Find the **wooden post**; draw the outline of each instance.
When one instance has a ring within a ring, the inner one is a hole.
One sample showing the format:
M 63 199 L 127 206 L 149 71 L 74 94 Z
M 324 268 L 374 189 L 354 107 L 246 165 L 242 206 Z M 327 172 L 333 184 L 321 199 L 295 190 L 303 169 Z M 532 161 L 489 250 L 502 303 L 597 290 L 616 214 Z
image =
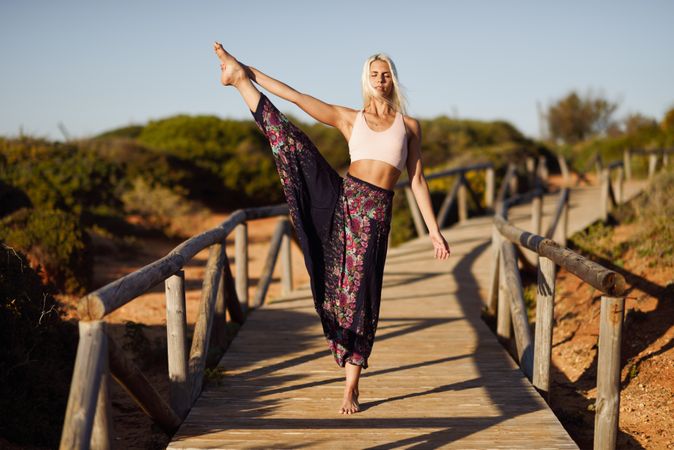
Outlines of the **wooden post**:
M 653 152 L 649 154 L 648 179 L 651 180 L 655 174 L 657 167 L 657 154 Z
M 663 169 L 666 169 L 669 165 L 669 154 L 668 149 L 664 149 L 662 155 L 662 165 Z
M 459 179 L 461 184 L 460 184 L 458 192 L 458 210 L 459 222 L 463 223 L 468 219 L 467 200 L 467 188 L 465 184 L 464 174 L 462 172 Z
M 181 422 L 181 420 L 175 412 L 143 374 L 141 370 L 134 364 L 114 342 L 113 340 L 108 337 L 108 344 L 110 363 L 110 369 L 111 373 L 119 384 L 124 388 L 142 410 L 150 417 L 169 435 L 173 434 L 177 429 Z
M 190 393 L 188 376 L 186 340 L 186 310 L 184 276 L 185 271 L 181 270 L 174 275 L 165 280 L 167 327 L 168 371 L 169 379 L 169 402 L 172 408 L 180 418 L 184 418 L 190 406 Z
M 531 232 L 540 236 L 542 224 L 542 193 L 539 192 L 532 200 L 532 213 Z
M 555 264 L 550 259 L 543 257 L 539 257 L 537 281 L 535 338 L 534 351 L 533 384 L 546 399 L 549 400 L 549 381 L 552 341 L 552 334 L 555 288 Z
M 284 225 L 284 231 L 281 244 L 281 258 L 282 274 L 281 278 L 282 288 L 282 295 L 288 295 L 293 289 L 293 288 L 291 257 L 290 224 L 289 219 L 285 218 L 283 219 Z
M 486 185 L 485 190 L 485 205 L 488 210 L 493 208 L 495 189 L 495 172 L 493 166 L 491 166 L 486 169 L 485 180 Z
M 603 296 L 601 300 L 600 327 L 597 374 L 597 394 L 595 420 L 594 449 L 615 449 L 618 430 L 620 395 L 620 357 L 621 335 L 624 312 L 625 297 L 611 297 Z
M 546 158 L 545 157 L 541 155 L 538 160 L 538 175 L 540 178 L 543 184 L 546 185 L 549 177 L 549 173 L 546 162 Z
M 242 311 L 245 313 L 248 309 L 249 305 L 248 286 L 249 275 L 248 272 L 248 236 L 247 223 L 244 222 L 236 226 L 235 245 L 235 271 L 236 269 L 235 279 L 237 296 L 241 306 Z
M 223 270 L 219 280 L 213 314 L 213 323 L 210 335 L 210 344 L 220 349 L 224 350 L 227 344 L 227 321 L 230 319 L 227 314 L 226 295 L 224 282 L 225 276 L 225 268 L 230 264 L 225 249 L 227 248 L 223 242 L 223 251 L 225 251 Z
M 502 252 L 502 246 L 499 250 L 499 263 L 498 267 L 499 277 L 498 302 L 497 309 L 497 328 L 496 326 L 497 337 L 504 341 L 511 339 L 511 330 L 510 297 L 508 293 L 508 289 Z
M 98 450 L 110 450 L 112 446 L 113 425 L 112 420 L 111 402 L 109 392 L 110 374 L 109 369 L 108 340 L 104 339 L 101 347 L 102 369 L 101 379 L 99 387 L 93 430 L 91 441 L 91 448 Z
M 565 158 L 561 155 L 557 155 L 557 159 L 561 170 L 565 186 L 569 186 L 570 184 L 570 172 Z
M 631 162 L 631 150 L 627 148 L 624 152 L 623 159 L 624 166 L 626 179 L 628 180 L 628 181 L 632 179 Z
M 624 171 L 623 167 L 619 167 L 615 170 L 617 170 L 617 176 L 615 194 L 616 192 L 616 203 L 621 204 L 624 200 L 623 196 L 624 194 Z
M 519 271 L 516 258 L 514 244 L 507 240 L 504 240 L 501 245 L 501 259 L 500 263 L 503 267 L 507 284 L 506 288 L 510 306 L 511 318 L 514 330 L 517 353 L 521 369 L 528 379 L 532 380 L 533 362 L 533 345 L 528 320 Z
M 604 222 L 608 221 L 609 214 L 610 196 L 610 175 L 608 169 L 603 169 L 600 178 L 601 182 L 600 193 L 601 217 Z
M 195 324 L 189 358 L 188 366 L 191 389 L 191 401 L 195 401 L 202 389 L 203 377 L 214 319 L 215 306 L 226 256 L 222 242 L 211 245 L 202 288 L 199 315 Z
M 559 227 L 559 236 L 557 242 L 563 247 L 567 247 L 567 239 L 569 235 L 568 233 L 569 213 L 569 200 L 567 195 L 564 205 L 562 213 L 561 222 L 561 227 Z
M 409 186 L 405 186 L 404 190 L 406 197 L 407 202 L 411 212 L 417 234 L 419 237 L 423 236 L 427 234 L 425 225 L 418 206 L 414 197 L 414 194 Z
M 269 250 L 256 290 L 253 302 L 253 307 L 260 307 L 264 302 L 268 288 L 272 278 L 273 273 L 285 227 L 284 222 L 283 221 L 279 221 L 272 237 Z
M 437 221 L 440 228 L 444 227 L 452 207 L 456 200 L 460 186 L 462 185 L 462 178 L 459 174 L 456 178 L 450 189 L 446 195 L 440 208 L 437 215 Z
M 95 413 L 104 363 L 102 351 L 105 347 L 106 336 L 104 330 L 105 322 L 99 320 L 95 321 L 80 321 L 78 325 L 80 335 L 65 416 L 65 420 L 60 443 L 60 450 L 81 449 L 89 448 L 91 440 Z
M 499 270 L 500 248 L 500 244 L 501 236 L 494 224 L 492 227 L 492 237 L 491 248 L 492 258 L 491 271 L 489 288 L 489 292 L 487 300 L 487 312 L 491 315 L 495 315 L 497 311 L 499 294 Z
M 528 186 L 530 190 L 534 185 L 536 178 L 536 160 L 532 157 L 525 157 L 525 163 L 527 175 Z
M 519 182 L 516 169 L 515 171 L 514 169 L 512 176 L 509 181 L 509 196 L 511 197 L 517 194 L 518 190 Z

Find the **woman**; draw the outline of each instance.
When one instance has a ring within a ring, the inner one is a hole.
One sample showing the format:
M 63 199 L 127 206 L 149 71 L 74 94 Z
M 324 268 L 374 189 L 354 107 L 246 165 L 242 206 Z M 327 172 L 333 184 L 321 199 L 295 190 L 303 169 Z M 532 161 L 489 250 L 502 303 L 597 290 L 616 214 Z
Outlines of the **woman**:
M 358 411 L 358 385 L 361 369 L 366 368 L 377 326 L 384 265 L 390 228 L 393 188 L 405 166 L 408 171 L 410 185 L 429 231 L 436 258 L 447 259 L 450 253 L 448 245 L 441 234 L 432 209 L 429 191 L 423 174 L 420 151 L 421 131 L 418 121 L 403 115 L 404 105 L 394 65 L 386 55 L 374 55 L 365 62 L 362 76 L 364 107 L 362 111 L 326 103 L 300 92 L 252 67 L 242 65 L 216 41 L 214 49 L 221 63 L 221 83 L 236 87 L 253 115 L 257 124 L 270 142 L 290 214 L 308 269 L 314 301 L 329 346 L 339 366 L 345 367 L 346 385 L 340 413 L 351 414 Z M 259 92 L 253 82 L 274 94 L 297 105 L 316 120 L 339 129 L 349 143 L 351 161 L 346 178 L 339 176 L 305 135 L 274 107 L 267 97 Z

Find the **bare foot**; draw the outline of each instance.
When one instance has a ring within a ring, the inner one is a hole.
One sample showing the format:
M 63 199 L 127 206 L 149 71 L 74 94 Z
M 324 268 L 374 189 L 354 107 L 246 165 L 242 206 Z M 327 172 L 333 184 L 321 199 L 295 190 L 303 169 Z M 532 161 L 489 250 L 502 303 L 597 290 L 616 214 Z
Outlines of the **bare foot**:
M 347 388 L 345 390 L 343 402 L 340 408 L 339 412 L 342 414 L 352 414 L 356 413 L 360 411 L 360 406 L 358 400 L 359 393 L 357 389 L 352 390 Z
M 214 50 L 220 61 L 222 70 L 221 77 L 221 81 L 223 85 L 235 85 L 246 78 L 247 76 L 243 66 L 230 54 L 224 49 L 221 43 L 215 41 L 214 46 Z

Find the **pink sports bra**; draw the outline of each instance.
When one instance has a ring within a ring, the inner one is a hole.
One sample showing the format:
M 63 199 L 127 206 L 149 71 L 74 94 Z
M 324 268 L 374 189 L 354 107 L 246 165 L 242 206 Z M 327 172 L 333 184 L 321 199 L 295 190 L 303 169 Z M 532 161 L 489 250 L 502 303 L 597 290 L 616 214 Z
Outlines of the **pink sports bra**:
M 354 122 L 352 132 L 348 143 L 351 162 L 364 159 L 369 159 L 382 161 L 395 167 L 402 172 L 407 160 L 407 134 L 402 114 L 397 112 L 393 124 L 387 129 L 383 131 L 373 131 L 367 124 L 363 115 L 363 111 L 359 111 Z

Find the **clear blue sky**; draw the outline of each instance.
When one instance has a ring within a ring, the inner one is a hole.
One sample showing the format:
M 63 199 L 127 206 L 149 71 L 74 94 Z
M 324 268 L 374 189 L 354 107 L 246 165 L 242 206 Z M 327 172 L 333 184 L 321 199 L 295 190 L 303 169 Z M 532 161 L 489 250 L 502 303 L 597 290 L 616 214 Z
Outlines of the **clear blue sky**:
M 384 51 L 393 57 L 409 99 L 411 116 L 430 117 L 442 114 L 464 118 L 508 120 L 531 137 L 539 134 L 537 102 L 544 107 L 573 89 L 598 91 L 621 104 L 617 117 L 636 111 L 659 119 L 674 103 L 674 1 L 390 1 L 386 2 L 252 1 L 163 1 L 1 0 L 0 7 L 0 135 L 16 136 L 20 131 L 60 140 L 59 121 L 74 137 L 86 137 L 105 130 L 180 113 L 209 114 L 234 118 L 250 118 L 248 111 L 233 89 L 219 86 L 219 67 L 212 50 L 212 42 L 219 39 L 236 57 L 301 90 L 329 102 L 354 107 L 360 107 L 359 77 L 363 61 L 372 53 Z M 311 120 L 293 105 L 272 97 L 281 109 Z

